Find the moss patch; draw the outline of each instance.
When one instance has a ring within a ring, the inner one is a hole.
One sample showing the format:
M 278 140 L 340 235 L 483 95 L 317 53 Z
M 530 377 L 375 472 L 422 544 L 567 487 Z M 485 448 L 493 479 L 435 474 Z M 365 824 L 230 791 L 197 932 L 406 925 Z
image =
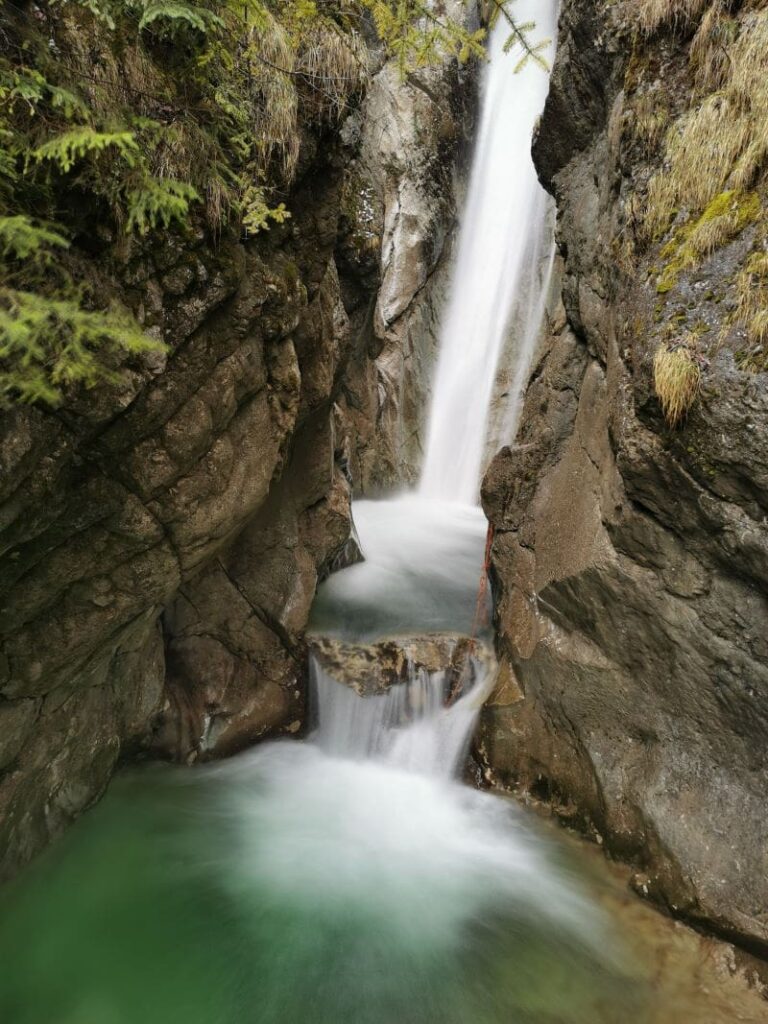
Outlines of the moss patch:
M 656 291 L 664 295 L 674 287 L 681 271 L 695 267 L 704 258 L 739 235 L 748 225 L 757 221 L 762 213 L 762 204 L 759 196 L 754 192 L 745 193 L 727 189 L 712 200 L 699 217 L 690 221 L 674 235 L 661 251 L 661 257 L 665 261 L 657 282 Z

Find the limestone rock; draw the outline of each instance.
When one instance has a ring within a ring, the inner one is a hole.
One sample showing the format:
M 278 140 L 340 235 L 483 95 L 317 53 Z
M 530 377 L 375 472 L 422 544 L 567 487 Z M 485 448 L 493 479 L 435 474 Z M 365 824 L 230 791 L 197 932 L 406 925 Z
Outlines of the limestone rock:
M 406 681 L 416 672 L 434 673 L 444 671 L 446 675 L 446 690 L 451 693 L 457 687 L 473 680 L 477 666 L 482 666 L 490 672 L 493 668 L 493 658 L 489 649 L 467 637 L 450 634 L 432 634 L 422 637 L 390 638 L 368 645 L 353 644 L 325 637 L 312 637 L 309 642 L 309 653 L 324 670 L 336 680 L 352 687 L 362 696 L 375 695 Z
M 475 65 L 460 68 L 451 60 L 432 68 L 419 69 L 402 81 L 395 65 L 386 63 L 374 77 L 354 126 L 361 138 L 359 154 L 351 169 L 344 205 L 345 232 L 338 256 L 343 298 L 358 341 L 344 385 L 344 405 L 355 439 L 349 456 L 357 490 L 372 495 L 387 488 L 412 484 L 418 479 L 438 329 L 438 312 L 443 304 L 455 232 L 457 200 L 462 189 L 468 162 L 467 146 L 474 109 Z M 462 18 L 477 16 L 451 0 L 449 13 Z
M 269 732 L 290 727 L 301 711 L 296 653 L 317 579 L 348 544 L 350 482 L 340 466 L 346 442 L 334 406 L 351 341 L 334 261 L 345 172 L 341 143 L 335 137 L 309 161 L 290 198 L 292 225 L 244 242 L 230 236 L 207 238 L 204 231 L 141 242 L 122 262 L 104 263 L 103 272 L 137 316 L 171 346 L 164 365 L 138 364 L 120 385 L 73 396 L 60 411 L 24 407 L 4 413 L 0 422 L 0 601 L 2 624 L 0 635 L 0 841 L 3 874 L 13 871 L 102 792 L 119 757 L 145 750 L 184 760 L 228 752 Z
M 612 851 L 642 867 L 650 894 L 670 908 L 757 948 L 768 949 L 768 829 L 766 825 L 768 705 L 766 466 L 768 411 L 765 377 L 738 371 L 727 345 L 710 364 L 700 400 L 676 432 L 665 425 L 651 387 L 650 355 L 674 316 L 722 324 L 726 311 L 705 296 L 728 291 L 738 253 L 728 249 L 679 282 L 686 306 L 659 304 L 652 267 L 657 251 L 640 252 L 622 274 L 617 269 L 613 242 L 626 229 L 630 197 L 646 183 L 655 157 L 639 150 L 625 130 L 632 122 L 624 90 L 630 44 L 621 6 L 568 0 L 562 10 L 561 37 L 551 90 L 534 149 L 541 178 L 558 198 L 563 297 L 567 319 L 540 347 L 526 395 L 522 423 L 515 444 L 498 453 L 484 481 L 483 502 L 495 530 L 492 571 L 499 658 L 514 673 L 524 699 L 486 709 L 480 743 L 489 777 L 552 803 L 563 816 L 601 835 Z M 632 59 L 654 69 L 673 105 L 690 83 L 678 79 L 686 65 L 684 33 L 639 44 Z

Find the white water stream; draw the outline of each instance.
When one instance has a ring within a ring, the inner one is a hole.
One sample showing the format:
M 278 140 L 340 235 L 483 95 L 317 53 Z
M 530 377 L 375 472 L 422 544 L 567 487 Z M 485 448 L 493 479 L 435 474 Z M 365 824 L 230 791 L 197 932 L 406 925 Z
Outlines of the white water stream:
M 536 176 L 530 153 L 533 130 L 547 95 L 548 77 L 533 60 L 513 73 L 523 54 L 518 43 L 507 55 L 502 51 L 508 32 L 501 17 L 490 43 L 490 58 L 483 80 L 481 118 L 448 303 L 441 332 L 438 361 L 420 489 L 424 497 L 471 504 L 477 501 L 487 434 L 489 411 L 499 362 L 515 305 L 536 289 L 536 253 L 544 233 L 548 200 Z M 557 0 L 516 0 L 513 13 L 520 23 L 532 21 L 536 23 L 536 38 L 556 38 Z M 530 304 L 536 323 L 519 324 L 512 402 L 516 402 L 534 346 L 543 311 L 535 299 Z M 551 62 L 554 44 L 545 55 Z
M 473 626 L 487 525 L 477 499 L 487 451 L 514 440 L 522 392 L 543 319 L 553 258 L 551 202 L 537 180 L 531 156 L 532 133 L 548 92 L 548 75 L 534 60 L 515 70 L 523 55 L 519 44 L 506 53 L 502 52 L 509 31 L 501 17 L 490 41 L 490 59 L 483 71 L 480 123 L 447 308 L 444 315 L 422 477 L 418 492 L 383 501 L 356 501 L 354 513 L 365 561 L 331 577 L 320 589 L 313 612 L 312 630 L 353 639 L 439 630 L 469 632 Z M 558 0 L 515 0 L 514 13 L 519 22 L 535 21 L 534 40 L 553 40 L 543 55 L 553 61 Z M 506 397 L 491 416 L 491 400 L 500 375 L 504 377 Z M 502 354 L 509 365 L 498 366 Z
M 479 712 L 494 682 L 479 661 L 457 696 L 449 697 L 446 673 L 413 670 L 408 682 L 364 699 L 313 664 L 311 686 L 316 728 L 306 742 L 269 742 L 219 765 L 117 779 L 106 799 L 8 896 L 0 924 L 0 1019 L 11 1024 L 316 1024 L 611 1024 L 703 1019 L 698 1013 L 657 1018 L 638 979 L 626 973 L 604 915 L 553 843 L 513 803 L 466 786 L 458 780 Z M 508 404 L 493 429 L 512 439 L 520 394 L 543 310 L 542 242 L 546 210 L 529 157 L 531 129 L 545 97 L 546 77 L 534 64 L 515 76 L 516 54 L 502 55 L 503 28 L 495 35 L 485 81 L 482 121 L 437 378 L 421 495 L 355 506 L 366 562 L 337 574 L 320 588 L 315 627 L 360 641 L 382 632 L 469 631 L 482 561 L 485 521 L 475 502 L 489 426 L 489 404 L 511 315 L 519 336 L 508 375 Z M 536 36 L 554 36 L 555 0 L 516 0 L 514 15 L 537 22 Z

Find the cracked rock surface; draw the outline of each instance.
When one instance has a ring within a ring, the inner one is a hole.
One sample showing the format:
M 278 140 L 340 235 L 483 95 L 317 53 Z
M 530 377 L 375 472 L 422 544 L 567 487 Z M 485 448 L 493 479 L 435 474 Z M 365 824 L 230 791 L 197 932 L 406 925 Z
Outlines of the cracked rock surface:
M 768 829 L 766 825 L 768 706 L 768 536 L 767 517 L 768 392 L 765 375 L 742 372 L 727 345 L 711 360 L 699 400 L 682 426 L 669 430 L 652 390 L 651 355 L 669 321 L 707 319 L 717 331 L 729 304 L 713 302 L 712 294 L 727 294 L 742 237 L 684 275 L 670 294 L 658 296 L 653 267 L 658 252 L 636 253 L 632 266 L 620 271 L 612 242 L 627 228 L 628 202 L 647 180 L 654 160 L 633 145 L 625 76 L 632 42 L 613 5 L 569 0 L 563 5 L 560 44 L 548 101 L 533 151 L 541 178 L 558 199 L 563 304 L 535 360 L 516 443 L 497 454 L 483 485 L 484 506 L 495 530 L 492 567 L 499 658 L 518 684 L 485 712 L 480 741 L 487 769 L 497 782 L 543 799 L 637 867 L 639 888 L 677 913 L 706 924 L 754 949 L 768 950 Z M 679 80 L 686 63 L 684 33 L 638 44 L 632 60 L 672 99 L 691 84 Z

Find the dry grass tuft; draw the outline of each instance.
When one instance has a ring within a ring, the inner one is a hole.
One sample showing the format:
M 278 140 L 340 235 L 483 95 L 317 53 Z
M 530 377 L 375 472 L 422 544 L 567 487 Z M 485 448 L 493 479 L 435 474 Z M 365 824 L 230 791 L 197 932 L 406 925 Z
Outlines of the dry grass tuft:
M 655 353 L 653 364 L 654 387 L 665 417 L 670 427 L 676 427 L 691 408 L 699 392 L 701 380 L 701 369 L 695 353 L 695 338 L 689 337 L 674 345 L 662 344 Z
M 660 89 L 647 89 L 638 95 L 632 107 L 630 127 L 634 136 L 642 146 L 647 155 L 655 154 L 663 142 L 670 123 L 670 113 Z
M 663 25 L 677 26 L 691 23 L 701 15 L 711 0 L 633 0 L 633 14 L 642 31 L 646 34 L 651 34 Z
M 664 169 L 655 174 L 649 183 L 648 206 L 642 232 L 648 241 L 666 231 L 674 215 L 682 208 L 696 215 L 724 191 L 745 192 L 754 187 L 765 167 L 768 156 L 768 76 L 765 69 L 765 55 L 768 51 L 768 10 L 764 9 L 744 17 L 737 37 L 724 51 L 723 64 L 702 56 L 708 52 L 702 37 L 699 55 L 704 77 L 719 82 L 718 89 L 680 119 L 667 133 Z
M 254 28 L 249 48 L 250 74 L 254 113 L 253 133 L 264 167 L 276 159 L 286 180 L 290 181 L 295 170 L 300 144 L 300 117 L 317 122 L 334 122 L 342 116 L 352 98 L 363 86 L 368 76 L 367 50 L 357 33 L 344 31 L 329 21 L 319 20 L 313 23 L 297 38 L 273 16 L 268 14 L 265 22 Z
M 761 250 L 751 255 L 736 280 L 737 305 L 732 324 L 742 327 L 746 331 L 747 348 L 736 358 L 742 369 L 754 372 L 765 372 L 768 368 L 768 251 Z
M 276 159 L 287 181 L 292 178 L 298 160 L 300 141 L 299 116 L 299 97 L 294 69 L 294 49 L 288 32 L 272 14 L 266 16 L 266 22 L 253 30 L 248 49 L 249 63 L 249 82 L 253 115 L 252 137 L 264 166 Z
M 342 116 L 350 100 L 363 86 L 369 74 L 368 52 L 361 38 L 355 33 L 343 32 L 337 25 L 327 22 L 317 22 L 303 38 L 297 55 L 295 67 L 310 87 L 309 94 L 305 101 L 314 100 L 314 114 L 317 120 L 336 121 Z
M 691 65 L 694 69 L 697 89 L 701 92 L 708 92 L 721 88 L 726 81 L 730 70 L 729 48 L 738 36 L 738 22 L 729 16 L 723 1 L 718 0 L 704 14 L 690 48 Z

